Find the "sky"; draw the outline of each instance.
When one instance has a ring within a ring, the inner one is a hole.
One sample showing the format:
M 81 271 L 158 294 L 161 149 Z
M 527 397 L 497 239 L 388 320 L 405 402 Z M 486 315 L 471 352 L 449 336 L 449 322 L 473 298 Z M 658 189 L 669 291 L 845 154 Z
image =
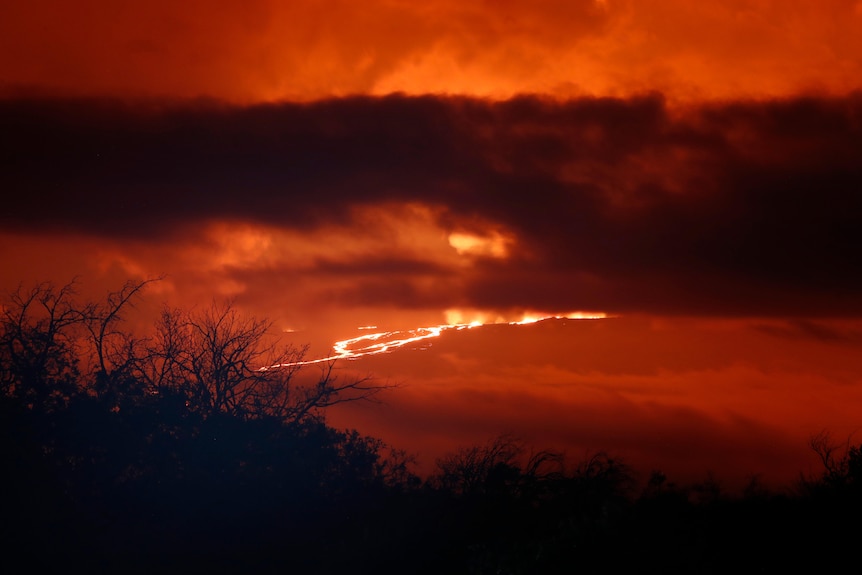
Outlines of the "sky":
M 578 456 L 606 449 L 641 467 L 665 469 L 684 477 L 761 475 L 766 481 L 788 481 L 815 464 L 805 442 L 824 428 L 847 439 L 862 422 L 862 68 L 862 2 L 845 0 L 625 1 L 340 1 L 146 2 L 32 0 L 0 4 L 0 188 L 6 191 L 0 213 L 0 289 L 44 281 L 66 283 L 76 277 L 83 296 L 98 297 L 128 280 L 164 276 L 148 288 L 140 313 L 229 297 L 243 312 L 269 318 L 288 343 L 310 344 L 309 357 L 327 357 L 334 342 L 368 333 L 477 322 L 486 326 L 456 330 L 383 354 L 337 362 L 345 378 L 354 370 L 400 384 L 381 404 L 353 405 L 332 412 L 332 422 L 357 428 L 417 454 L 426 469 L 444 451 L 506 432 Z M 515 326 L 507 323 L 552 316 L 558 318 Z

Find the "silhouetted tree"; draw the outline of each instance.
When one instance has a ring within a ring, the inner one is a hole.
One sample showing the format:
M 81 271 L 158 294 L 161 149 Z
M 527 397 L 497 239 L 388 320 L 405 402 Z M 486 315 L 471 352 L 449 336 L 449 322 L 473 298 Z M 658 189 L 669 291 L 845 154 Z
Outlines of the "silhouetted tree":
M 463 447 L 456 452 L 445 455 L 436 461 L 437 472 L 430 480 L 442 489 L 461 494 L 502 493 L 518 494 L 528 488 L 535 488 L 537 482 L 562 477 L 563 459 L 561 454 L 544 450 L 527 455 L 527 448 L 521 440 L 509 434 L 500 434 L 482 445 Z
M 436 461 L 438 472 L 433 480 L 442 488 L 455 493 L 466 494 L 482 493 L 493 487 L 502 487 L 505 483 L 516 484 L 520 477 L 520 469 L 518 459 L 524 451 L 523 445 L 510 435 L 501 435 L 489 440 L 486 444 L 459 448 L 458 452 L 447 454 Z
M 215 303 L 200 312 L 188 312 L 176 309 L 165 309 L 157 323 L 155 333 L 142 360 L 138 362 L 136 375 L 153 395 L 180 394 L 185 398 L 188 408 L 206 415 L 224 413 L 246 419 L 275 418 L 287 424 L 297 424 L 309 419 L 320 419 L 325 408 L 344 402 L 373 399 L 376 394 L 393 386 L 377 383 L 366 377 L 340 380 L 333 371 L 334 363 L 323 364 L 319 377 L 309 383 L 297 377 L 299 370 L 309 364 L 304 361 L 307 348 L 282 344 L 271 336 L 271 322 L 239 314 L 232 303 Z
M 852 491 L 858 496 L 862 496 L 862 445 L 852 445 L 850 436 L 843 441 L 835 440 L 829 432 L 825 430 L 811 436 L 809 440 L 809 446 L 816 454 L 821 462 L 822 468 L 820 474 L 809 478 L 801 477 L 800 486 L 806 492 L 821 492 L 825 490 L 844 493 Z
M 89 336 L 92 358 L 92 371 L 90 384 L 94 392 L 99 396 L 123 394 L 130 395 L 141 393 L 141 383 L 135 376 L 135 366 L 139 363 L 144 352 L 143 341 L 121 327 L 126 309 L 134 306 L 134 300 L 150 284 L 162 278 L 152 278 L 140 281 L 129 280 L 119 290 L 109 292 L 103 302 L 90 302 L 83 305 L 80 311 L 83 324 Z
M 134 369 L 144 351 L 140 340 L 121 328 L 125 310 L 133 305 L 133 299 L 156 278 L 139 281 L 129 281 L 117 291 L 109 292 L 103 302 L 80 302 L 76 300 L 76 280 L 58 288 L 50 283 L 41 283 L 27 291 L 22 287 L 9 294 L 2 306 L 0 322 L 0 389 L 8 396 L 26 395 L 36 403 L 64 401 L 77 392 L 92 392 L 101 397 L 133 394 L 133 388 L 139 388 Z
M 42 283 L 29 290 L 20 287 L 9 295 L 2 308 L 0 319 L 0 389 L 5 395 L 20 399 L 30 406 L 45 409 L 64 403 L 76 392 L 80 370 L 80 363 L 76 347 L 76 331 L 83 323 L 82 312 L 74 305 L 74 281 L 58 288 L 51 283 Z

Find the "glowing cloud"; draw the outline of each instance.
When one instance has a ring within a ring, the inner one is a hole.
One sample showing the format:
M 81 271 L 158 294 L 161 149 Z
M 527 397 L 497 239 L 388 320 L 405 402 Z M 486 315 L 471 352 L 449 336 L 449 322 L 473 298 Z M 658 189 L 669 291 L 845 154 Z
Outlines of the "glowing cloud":
M 658 88 L 668 94 L 718 97 L 779 94 L 812 88 L 841 93 L 860 87 L 862 42 L 858 33 L 862 10 L 854 0 L 821 0 L 817 2 L 776 2 L 772 0 L 721 2 L 602 0 L 532 0 L 528 2 L 457 2 L 452 0 L 339 2 L 246 0 L 211 3 L 154 1 L 119 5 L 108 0 L 6 2 L 0 24 L 0 86 L 33 86 L 73 94 L 209 96 L 237 101 L 306 100 L 360 93 L 456 93 L 498 98 L 528 91 L 566 96 L 587 94 L 622 95 Z
M 459 232 L 455 232 L 448 235 L 448 242 L 456 251 L 460 255 L 466 255 L 499 258 L 504 258 L 508 256 L 509 250 L 509 246 L 514 240 L 497 232 L 492 232 L 487 235 L 481 235 Z

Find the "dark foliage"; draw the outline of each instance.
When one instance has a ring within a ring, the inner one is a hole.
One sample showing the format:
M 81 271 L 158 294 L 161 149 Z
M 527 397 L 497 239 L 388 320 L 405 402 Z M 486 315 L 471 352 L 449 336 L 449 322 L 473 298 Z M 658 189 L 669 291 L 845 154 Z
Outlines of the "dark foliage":
M 207 370 L 189 371 L 184 353 L 200 348 L 182 342 L 189 324 L 246 326 L 230 333 L 249 334 L 250 323 L 221 309 L 203 320 L 172 312 L 159 340 L 136 340 L 118 330 L 116 318 L 140 286 L 129 284 L 103 307 L 74 305 L 70 286 L 58 291 L 48 286 L 17 293 L 3 309 L 0 364 L 0 454 L 4 469 L 0 486 L 0 558 L 7 573 L 21 568 L 41 572 L 140 573 L 393 573 L 513 574 L 554 573 L 768 573 L 800 568 L 837 569 L 859 537 L 861 446 L 834 444 L 825 433 L 811 440 L 825 467 L 821 475 L 802 479 L 794 492 L 770 493 L 754 479 L 742 495 L 728 496 L 712 477 L 697 485 L 677 486 L 655 471 L 642 486 L 624 462 L 599 452 L 572 466 L 558 452 L 530 452 L 520 440 L 505 434 L 439 459 L 437 472 L 423 482 L 411 472 L 411 457 L 359 432 L 328 427 L 322 413 L 346 386 L 318 396 L 319 388 L 280 405 L 305 407 L 309 398 L 326 397 L 296 418 L 297 411 L 275 411 L 265 393 L 283 394 L 291 378 L 275 380 L 282 385 L 255 387 L 255 401 L 196 403 L 195 383 L 208 387 Z M 240 370 L 238 387 L 259 383 L 254 372 Z M 92 361 L 76 332 L 95 345 L 97 361 Z M 207 349 L 218 351 L 221 332 L 214 330 Z M 194 364 L 212 369 L 220 355 Z M 155 361 L 145 350 L 161 350 Z

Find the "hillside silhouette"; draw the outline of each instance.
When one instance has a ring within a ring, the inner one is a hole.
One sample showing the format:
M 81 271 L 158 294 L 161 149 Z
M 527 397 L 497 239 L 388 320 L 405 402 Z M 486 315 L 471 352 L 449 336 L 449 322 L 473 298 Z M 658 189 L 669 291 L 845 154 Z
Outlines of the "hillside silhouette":
M 767 490 L 754 478 L 742 494 L 725 494 L 718 479 L 682 486 L 657 471 L 634 470 L 611 454 L 598 451 L 581 461 L 571 461 L 558 452 L 536 449 L 505 433 L 441 457 L 431 475 L 416 476 L 409 446 L 392 446 L 354 430 L 333 428 L 326 421 L 326 408 L 347 401 L 373 401 L 397 390 L 368 378 L 339 380 L 330 366 L 308 377 L 299 365 L 304 351 L 269 339 L 268 322 L 240 315 L 228 302 L 196 311 L 165 309 L 150 333 L 139 335 L 124 331 L 124 317 L 151 280 L 128 283 L 99 302 L 78 302 L 74 283 L 20 288 L 4 300 L 0 328 L 0 452 L 4 470 L 0 497 L 3 563 L 46 572 L 141 573 L 612 573 L 617 572 L 680 573 L 771 572 L 792 567 L 836 569 L 853 559 L 862 502 L 862 448 L 833 440 L 826 432 L 811 441 L 823 464 L 822 474 L 804 477 L 781 492 Z

